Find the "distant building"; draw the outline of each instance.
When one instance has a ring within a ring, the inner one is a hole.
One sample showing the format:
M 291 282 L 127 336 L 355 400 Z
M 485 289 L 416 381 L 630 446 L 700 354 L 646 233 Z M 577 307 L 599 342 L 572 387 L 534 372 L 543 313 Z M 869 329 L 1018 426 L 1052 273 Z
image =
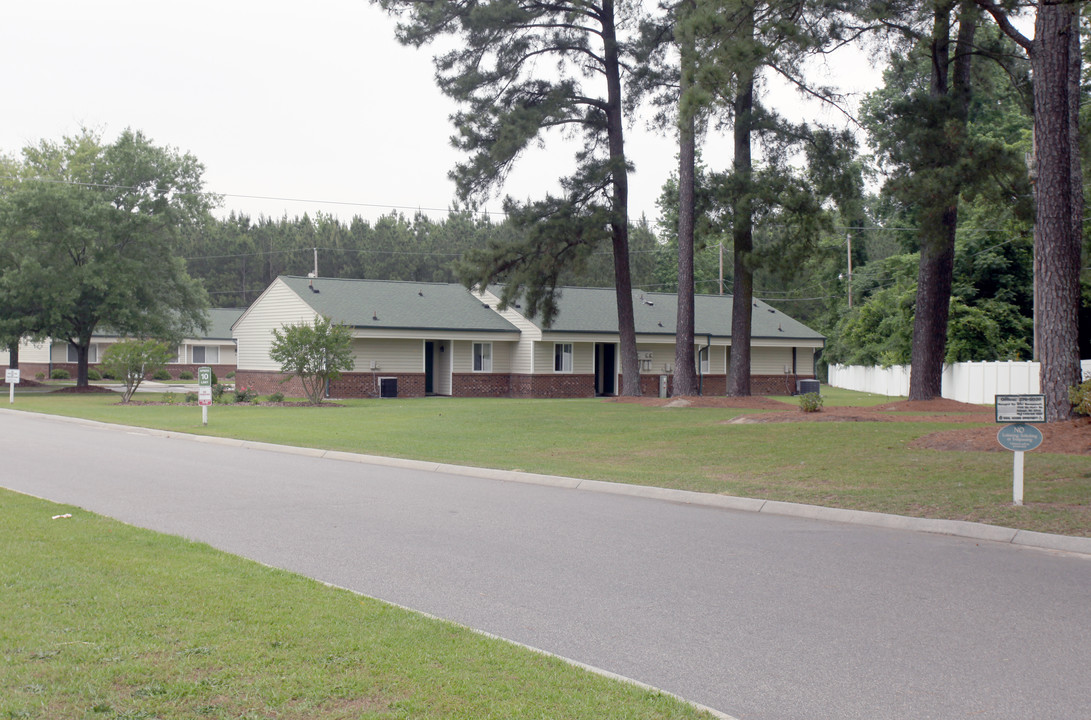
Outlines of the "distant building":
M 562 288 L 558 315 L 549 329 L 516 304 L 499 310 L 499 287 L 474 293 L 457 284 L 403 282 L 285 276 L 277 278 L 239 318 L 231 330 L 237 345 L 236 382 L 266 393 L 277 391 L 300 395 L 302 389 L 283 384 L 279 366 L 269 357 L 274 331 L 287 324 L 310 323 L 318 314 L 353 328 L 355 368 L 330 385 L 332 397 L 416 397 L 435 395 L 463 397 L 587 397 L 615 395 L 620 387 L 621 368 L 615 290 L 606 288 Z M 795 380 L 813 378 L 816 352 L 824 346 L 825 337 L 761 301 L 754 301 L 751 347 L 752 389 L 756 394 L 788 394 L 795 389 Z M 641 392 L 656 396 L 665 380 L 669 392 L 675 358 L 676 294 L 633 292 Z M 732 296 L 698 295 L 695 301 L 695 353 L 700 387 L 704 395 L 725 395 L 730 348 Z

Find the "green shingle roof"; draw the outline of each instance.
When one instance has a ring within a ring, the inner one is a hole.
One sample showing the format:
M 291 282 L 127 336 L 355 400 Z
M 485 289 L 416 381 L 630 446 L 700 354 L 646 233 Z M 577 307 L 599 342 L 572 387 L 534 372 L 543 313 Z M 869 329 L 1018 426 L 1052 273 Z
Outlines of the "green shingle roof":
M 568 333 L 618 333 L 616 294 L 613 288 L 579 288 L 567 287 L 559 289 L 558 314 L 550 328 L 544 328 L 538 318 L 528 318 L 540 328 L 549 332 Z M 677 295 L 672 293 L 654 293 L 633 291 L 635 329 L 638 334 L 654 334 L 675 335 L 677 316 Z M 804 340 L 824 340 L 824 336 L 759 300 L 754 300 L 751 334 L 753 338 L 774 338 Z M 695 300 L 695 334 L 730 338 L 733 300 L 731 295 L 696 295 Z M 494 295 L 500 296 L 500 288 L 490 288 Z
M 232 340 L 231 327 L 237 321 L 244 311 L 244 309 L 231 308 L 212 308 L 208 311 L 210 323 L 208 333 L 201 339 L 215 339 Z
M 295 276 L 280 276 L 281 280 L 319 314 L 330 317 L 333 321 L 359 328 L 376 329 L 451 330 L 457 331 L 518 333 L 518 329 L 458 284 L 325 278 L 315 278 L 312 285 L 311 278 Z

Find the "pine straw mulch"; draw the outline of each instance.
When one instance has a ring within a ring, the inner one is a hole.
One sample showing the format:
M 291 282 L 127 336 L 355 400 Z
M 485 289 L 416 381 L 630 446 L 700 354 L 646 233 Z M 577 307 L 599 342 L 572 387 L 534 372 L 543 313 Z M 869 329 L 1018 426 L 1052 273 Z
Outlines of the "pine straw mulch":
M 824 407 L 818 412 L 806 413 L 794 405 L 765 397 L 753 396 L 742 398 L 719 397 L 631 398 L 611 398 L 607 402 L 627 402 L 653 407 L 677 408 L 686 407 L 723 408 L 765 410 L 770 412 L 743 415 L 724 422 L 735 424 L 802 422 L 936 422 L 956 424 L 974 424 L 989 423 L 989 427 L 965 427 L 931 433 L 913 441 L 909 447 L 933 450 L 1007 452 L 997 441 L 998 426 L 992 409 L 945 399 L 926 401 L 897 401 L 873 407 Z M 1039 452 L 1064 454 L 1091 455 L 1091 418 L 1084 417 L 1075 420 L 1035 425 L 1044 435 Z

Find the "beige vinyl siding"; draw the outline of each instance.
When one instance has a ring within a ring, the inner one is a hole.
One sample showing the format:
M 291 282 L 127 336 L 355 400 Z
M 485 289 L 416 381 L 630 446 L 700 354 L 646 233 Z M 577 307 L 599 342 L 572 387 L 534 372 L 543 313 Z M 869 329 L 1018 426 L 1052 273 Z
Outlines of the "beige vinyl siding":
M 637 348 L 638 361 L 641 365 L 641 374 L 670 374 L 673 370 L 675 358 L 675 344 L 652 344 L 638 343 Z M 652 357 L 650 370 L 646 362 L 641 362 L 644 357 L 647 352 L 652 352 Z
M 499 298 L 487 291 L 478 293 L 478 297 L 502 317 L 520 330 L 520 338 L 511 349 L 510 360 L 510 371 L 514 374 L 533 374 L 536 367 L 540 367 L 535 361 L 535 341 L 541 338 L 542 332 L 534 323 L 512 308 L 498 309 Z M 548 368 L 552 369 L 552 360 Z
M 788 347 L 751 347 L 751 375 L 784 375 L 786 366 L 790 372 L 792 365 L 792 349 Z
M 19 345 L 19 359 L 20 363 L 48 363 L 50 360 L 50 343 L 46 341 L 39 343 L 33 343 L 27 340 L 22 340 Z M 7 366 L 10 364 L 10 354 L 6 346 L 0 353 L 0 365 Z
M 353 342 L 354 372 L 370 372 L 372 360 L 377 364 L 375 370 L 385 372 L 424 373 L 424 341 L 419 339 L 356 338 Z
M 452 357 L 454 373 L 473 373 L 473 342 L 488 342 L 492 344 L 492 373 L 502 373 L 506 374 L 511 372 L 513 350 L 515 343 L 508 341 L 491 340 L 487 338 L 477 340 L 457 340 L 453 342 L 454 352 Z
M 247 311 L 234 327 L 233 334 L 238 346 L 237 367 L 244 370 L 266 370 L 277 371 L 281 368 L 268 356 L 274 339 L 272 331 L 288 324 L 311 323 L 317 313 L 278 278 Z

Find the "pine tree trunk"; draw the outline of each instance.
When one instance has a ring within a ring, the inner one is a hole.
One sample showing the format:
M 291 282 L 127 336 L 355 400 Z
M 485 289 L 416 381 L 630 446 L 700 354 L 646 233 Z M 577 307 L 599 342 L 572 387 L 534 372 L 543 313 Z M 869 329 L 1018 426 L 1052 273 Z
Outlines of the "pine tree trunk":
M 673 381 L 673 394 L 677 396 L 695 396 L 698 392 L 694 351 L 694 243 L 695 199 L 694 191 L 695 177 L 695 124 L 694 113 L 689 109 L 686 96 L 690 86 L 690 70 L 695 52 L 691 38 L 683 37 L 679 38 L 681 58 L 681 78 L 679 112 L 679 211 L 678 234 L 678 277 L 675 363 Z
M 753 291 L 753 274 L 750 264 L 750 256 L 753 250 L 752 204 L 752 169 L 751 136 L 754 90 L 754 72 L 739 74 L 739 88 L 734 105 L 735 124 L 734 131 L 734 171 L 740 190 L 734 202 L 733 245 L 734 269 L 730 361 L 727 394 L 732 397 L 751 396 L 751 342 Z
M 925 209 L 921 230 L 921 252 L 911 351 L 910 400 L 930 400 L 941 396 L 954 264 L 960 185 L 947 183 L 937 194 L 936 205 Z M 930 96 L 938 106 L 951 96 L 949 115 L 938 117 L 940 136 L 952 144 L 946 158 L 953 162 L 962 154 L 961 141 L 966 135 L 969 102 L 971 94 L 973 41 L 978 21 L 978 12 L 972 3 L 964 3 L 961 12 L 954 61 L 950 57 L 950 20 L 953 3 L 935 9 L 931 50 L 932 68 Z M 954 67 L 953 79 L 949 70 Z
M 1034 85 L 1037 180 L 1037 217 L 1038 235 L 1035 250 L 1035 273 L 1038 285 L 1040 340 L 1040 389 L 1046 395 L 1047 421 L 1059 421 L 1073 416 L 1067 389 L 1080 381 L 1078 330 L 1080 247 L 1081 238 L 1075 229 L 1082 226 L 1082 211 L 1074 207 L 1074 176 L 1072 139 L 1074 110 L 1071 105 L 1079 100 L 1070 96 L 1071 50 L 1079 42 L 1070 37 L 1076 30 L 1074 4 L 1064 5 L 1042 2 L 1037 11 L 1034 43 L 1031 57 Z
M 635 326 L 629 255 L 627 212 L 628 184 L 624 148 L 619 52 L 614 21 L 614 0 L 604 0 L 602 7 L 603 20 L 604 66 L 607 82 L 607 125 L 612 181 L 612 240 L 616 290 L 622 378 L 621 396 L 641 396 L 639 365 L 637 358 Z

